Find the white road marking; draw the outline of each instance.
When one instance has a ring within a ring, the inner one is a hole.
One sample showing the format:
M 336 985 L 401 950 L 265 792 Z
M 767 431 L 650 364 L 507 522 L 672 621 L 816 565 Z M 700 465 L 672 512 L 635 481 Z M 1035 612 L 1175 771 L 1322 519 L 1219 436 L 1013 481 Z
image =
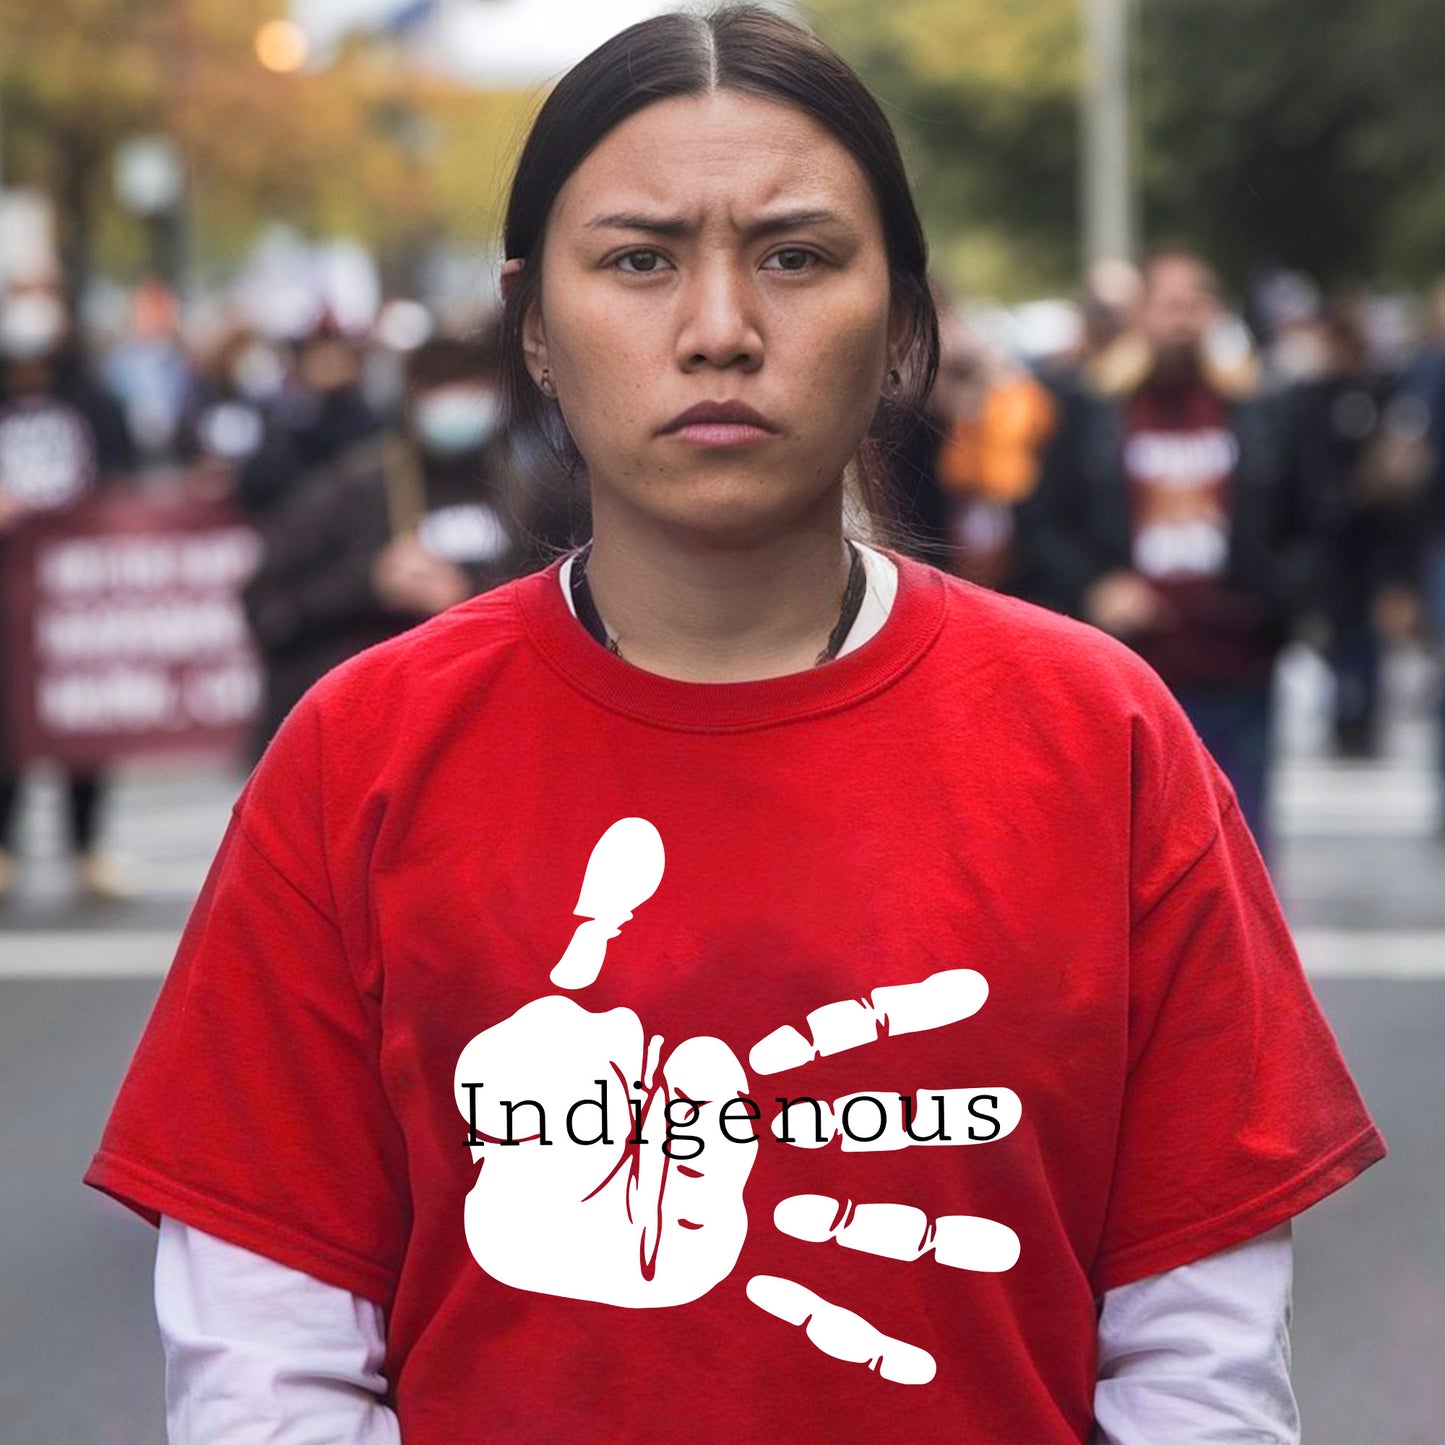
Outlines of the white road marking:
M 91 930 L 21 931 L 0 933 L 0 978 L 70 979 L 163 976 L 171 964 L 180 936 L 180 930 L 143 930 L 129 931 L 99 929 Z
M 180 930 L 42 930 L 0 931 L 0 978 L 88 978 L 164 976 L 179 943 Z M 1375 979 L 1445 978 L 1445 930 L 1365 930 L 1306 928 L 1294 931 L 1294 939 L 1309 977 Z
M 1430 769 L 1422 766 L 1347 763 L 1318 760 L 1293 760 L 1283 763 L 1272 780 L 1271 823 L 1278 835 L 1299 838 L 1432 838 L 1440 811 L 1439 784 Z
M 1295 942 L 1310 978 L 1405 979 L 1445 979 L 1445 930 L 1361 930 L 1306 928 L 1295 931 Z

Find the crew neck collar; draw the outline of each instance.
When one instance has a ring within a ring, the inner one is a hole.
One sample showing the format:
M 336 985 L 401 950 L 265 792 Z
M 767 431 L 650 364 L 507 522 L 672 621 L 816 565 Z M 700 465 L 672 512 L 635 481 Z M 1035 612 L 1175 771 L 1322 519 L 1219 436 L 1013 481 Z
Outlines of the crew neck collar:
M 941 627 L 945 604 L 944 578 L 937 570 L 887 548 L 879 548 L 897 567 L 897 593 L 883 626 L 862 645 L 822 665 L 778 677 L 739 682 L 698 682 L 669 678 L 641 668 L 599 645 L 568 607 L 558 578 L 566 556 L 519 581 L 516 595 L 527 633 L 553 666 L 572 686 L 610 709 L 656 725 L 686 731 L 714 732 L 743 730 L 792 721 L 853 704 L 891 684 L 919 658 Z

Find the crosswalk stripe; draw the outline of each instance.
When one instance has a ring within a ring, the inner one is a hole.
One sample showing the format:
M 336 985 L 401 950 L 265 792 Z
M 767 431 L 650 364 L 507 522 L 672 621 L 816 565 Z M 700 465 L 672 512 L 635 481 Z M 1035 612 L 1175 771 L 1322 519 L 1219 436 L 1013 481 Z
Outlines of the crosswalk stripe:
M 1311 759 L 1285 761 L 1272 778 L 1271 821 L 1278 836 L 1304 839 L 1352 837 L 1429 839 L 1437 833 L 1443 800 L 1439 781 L 1429 767 L 1391 764 L 1355 764 Z
M 179 944 L 179 928 L 125 932 L 74 930 L 37 930 L 6 934 L 0 953 L 0 978 L 72 979 L 164 976 Z M 1310 978 L 1417 979 L 1445 978 L 1445 930 L 1364 930 L 1305 928 L 1294 931 L 1295 944 Z
M 163 976 L 169 968 L 179 940 L 179 930 L 34 930 L 7 933 L 0 944 L 0 978 L 72 979 Z
M 1445 978 L 1445 930 L 1356 930 L 1311 928 L 1295 930 L 1295 942 L 1307 972 L 1311 978 L 1417 979 Z

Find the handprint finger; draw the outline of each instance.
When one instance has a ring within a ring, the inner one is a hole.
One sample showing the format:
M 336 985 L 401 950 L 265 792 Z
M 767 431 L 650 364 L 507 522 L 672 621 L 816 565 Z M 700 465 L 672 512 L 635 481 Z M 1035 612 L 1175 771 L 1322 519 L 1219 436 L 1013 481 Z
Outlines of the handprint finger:
M 663 1069 L 662 1088 L 655 1097 L 662 1101 L 661 1116 L 645 1127 L 643 1136 L 654 1141 L 664 1137 L 662 1149 L 642 1150 L 639 1165 L 644 1176 L 654 1160 L 663 1170 L 666 1194 L 655 1195 L 655 1219 L 644 1221 L 644 1258 L 651 1240 L 670 1231 L 683 1230 L 692 1236 L 686 1247 L 700 1255 L 731 1265 L 741 1250 L 748 1224 L 742 1193 L 758 1153 L 758 1142 L 707 1144 L 718 1137 L 719 1118 L 746 1093 L 747 1081 L 740 1062 L 720 1039 L 700 1035 L 683 1041 L 672 1052 Z M 734 1139 L 751 1132 L 746 1122 Z
M 594 983 L 604 962 L 607 943 L 633 915 L 633 910 L 653 895 L 664 873 L 665 857 L 661 836 L 653 824 L 637 816 L 617 820 L 600 836 L 591 853 L 574 913 L 583 916 L 562 956 L 549 975 L 553 986 L 578 990 Z
M 936 1374 L 936 1361 L 928 1351 L 884 1334 L 859 1315 L 831 1303 L 801 1285 L 781 1277 L 758 1275 L 749 1280 L 745 1290 L 749 1299 L 766 1312 L 790 1324 L 805 1326 L 808 1339 L 823 1352 L 839 1360 L 862 1363 L 885 1379 L 902 1384 L 927 1384 Z
M 875 1042 L 878 1038 L 922 1031 L 955 1023 L 976 1014 L 988 996 L 988 984 L 981 974 L 969 968 L 942 971 L 913 984 L 878 986 L 866 998 L 841 1000 L 824 1005 L 805 1016 L 812 1041 L 790 1025 L 780 1026 L 754 1045 L 748 1058 L 755 1073 L 770 1074 L 804 1065 L 818 1058 Z
M 996 1221 L 969 1215 L 940 1215 L 931 1225 L 923 1209 L 896 1203 L 842 1203 L 830 1196 L 805 1194 L 786 1197 L 774 1209 L 774 1224 L 782 1233 L 807 1242 L 822 1243 L 831 1238 L 842 1247 L 909 1263 L 931 1252 L 936 1263 L 971 1271 L 997 1273 L 1011 1269 L 1020 1257 L 1020 1243 L 1015 1231 Z

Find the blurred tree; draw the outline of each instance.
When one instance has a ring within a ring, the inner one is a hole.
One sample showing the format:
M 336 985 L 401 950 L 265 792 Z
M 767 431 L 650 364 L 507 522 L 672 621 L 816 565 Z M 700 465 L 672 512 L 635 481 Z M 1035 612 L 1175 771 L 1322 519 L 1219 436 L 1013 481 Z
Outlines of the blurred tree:
M 1435 0 L 1352 0 L 1336 7 L 1303 0 L 1144 0 L 1139 9 L 1139 66 L 1146 215 L 1152 232 L 1186 235 L 1204 245 L 1236 280 L 1264 260 L 1304 269 L 1331 286 L 1358 279 L 1418 283 L 1439 266 L 1445 240 L 1445 152 L 1438 143 L 1445 126 L 1445 91 L 1438 81 L 1445 52 L 1445 9 Z
M 0 0 L 0 73 L 7 184 L 38 184 L 58 200 L 68 274 L 78 285 L 98 250 L 108 270 L 132 276 L 145 266 L 143 229 L 117 207 L 110 181 L 115 147 L 130 134 L 169 133 L 188 161 L 192 265 L 205 279 L 231 266 L 266 221 L 281 220 L 313 235 L 356 235 L 404 277 L 435 240 L 494 241 L 511 162 L 539 96 L 533 92 L 478 93 L 412 71 L 383 42 L 353 42 L 327 70 L 277 74 L 262 68 L 253 49 L 257 28 L 280 13 L 283 0 Z M 1445 46 L 1445 5 L 1433 0 L 1135 0 L 1138 158 L 1145 237 L 1182 236 L 1203 246 L 1236 282 L 1261 260 L 1307 268 L 1329 284 L 1359 277 L 1416 283 L 1431 278 L 1445 254 L 1445 88 L 1437 77 Z M 803 19 L 859 67 L 900 133 L 941 279 L 955 287 L 1010 298 L 1069 286 L 1077 271 L 1079 0 L 1035 0 L 1013 7 L 977 0 L 812 0 L 797 7 Z
M 1438 0 L 1348 0 L 1331 7 L 1314 0 L 1134 0 L 1135 155 L 1146 239 L 1183 238 L 1202 246 L 1236 284 L 1263 261 L 1306 269 L 1330 285 L 1357 279 L 1420 284 L 1445 266 L 1445 92 L 1438 75 L 1445 50 L 1445 6 Z M 1081 66 L 1079 0 L 1035 0 L 1012 8 L 977 0 L 814 0 L 799 7 L 806 21 L 859 67 L 901 135 L 942 279 L 1004 297 L 1066 284 L 1077 270 L 1078 86 Z
M 39 185 L 57 201 L 67 282 L 77 291 L 88 276 L 99 245 L 108 269 L 133 274 L 145 265 L 137 226 L 121 212 L 112 192 L 111 165 L 118 144 L 138 132 L 164 132 L 177 143 L 187 167 L 191 259 L 202 275 L 223 271 L 243 255 L 260 225 L 281 220 L 316 235 L 348 234 L 370 242 L 387 258 L 414 256 L 437 234 L 485 242 L 498 232 L 506 163 L 532 96 L 481 94 L 409 72 L 383 44 L 353 43 L 325 70 L 276 74 L 259 64 L 253 47 L 258 28 L 281 11 L 277 0 L 2 0 L 5 43 L 0 59 L 0 93 L 5 101 L 6 183 Z
M 61 259 L 69 281 L 78 287 L 88 273 L 98 213 L 107 201 L 101 185 L 116 143 L 126 135 L 155 126 L 156 97 L 160 88 L 164 13 L 160 5 L 142 0 L 68 0 L 64 6 L 45 0 L 5 0 L 0 25 L 6 40 L 0 54 L 0 91 L 5 107 L 6 184 L 37 184 L 51 196 L 59 210 Z
M 1066 283 L 1077 271 L 1077 130 L 1081 34 L 1077 0 L 1031 0 L 1028 5 L 1006 7 L 980 0 L 815 0 L 797 7 L 806 22 L 860 70 L 899 133 L 940 278 L 953 287 L 1008 297 Z

